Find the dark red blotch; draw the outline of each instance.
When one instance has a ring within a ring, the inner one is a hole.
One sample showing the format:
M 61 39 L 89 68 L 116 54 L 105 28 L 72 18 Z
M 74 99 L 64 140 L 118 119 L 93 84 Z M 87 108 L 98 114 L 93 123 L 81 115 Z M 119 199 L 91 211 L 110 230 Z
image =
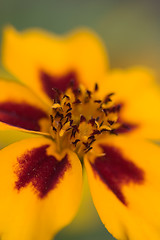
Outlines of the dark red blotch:
M 49 74 L 44 71 L 41 70 L 40 73 L 40 78 L 42 85 L 43 89 L 48 96 L 52 99 L 56 98 L 55 97 L 55 91 L 53 91 L 53 89 L 57 89 L 63 91 L 61 92 L 65 92 L 67 88 L 72 87 L 72 88 L 76 88 L 78 87 L 78 83 L 77 76 L 75 72 L 71 71 L 68 73 L 62 76 L 54 76 Z
M 132 162 L 124 157 L 120 150 L 114 147 L 106 145 L 100 145 L 105 155 L 101 157 L 96 157 L 95 162 L 91 164 L 93 169 L 95 173 L 99 175 L 101 179 L 108 187 L 117 197 L 123 204 L 127 205 L 127 202 L 123 193 L 121 189 L 122 185 L 125 185 L 130 183 L 141 184 L 143 183 L 144 179 L 144 174 L 143 170 L 138 167 Z
M 20 103 L 10 102 L 12 101 L 5 101 L 7 102 L 0 103 L 0 121 L 12 125 L 16 127 L 24 128 L 24 129 L 36 131 L 40 131 L 40 129 L 39 120 L 43 118 L 48 118 L 47 114 L 42 110 L 36 107 L 24 102 Z
M 127 122 L 122 122 L 120 126 L 121 127 L 117 127 L 119 128 L 113 130 L 114 133 L 119 134 L 127 133 L 132 131 L 138 128 L 138 124 L 135 124 Z
M 50 146 L 48 145 L 43 145 L 43 146 L 36 148 L 35 148 L 30 151 L 29 151 L 17 159 L 18 161 L 18 170 L 14 171 L 17 175 L 18 179 L 15 184 L 16 189 L 19 190 L 25 187 L 29 184 L 31 183 L 33 186 L 36 192 L 40 198 L 44 198 L 49 192 L 50 191 L 55 188 L 64 175 L 65 171 L 69 168 L 71 167 L 71 166 L 68 160 L 68 156 L 66 154 L 62 160 L 58 161 L 55 157 L 51 155 L 47 155 L 46 149 Z
M 121 112 L 125 105 L 124 103 L 121 103 L 117 104 L 112 107 L 108 110 L 111 113 L 116 113 L 117 111 L 118 115 L 119 113 L 118 120 L 117 122 L 121 124 L 117 129 L 113 129 L 112 132 L 113 133 L 118 134 L 122 134 L 127 133 L 133 131 L 139 127 L 139 125 L 138 124 L 124 121 L 121 116 Z

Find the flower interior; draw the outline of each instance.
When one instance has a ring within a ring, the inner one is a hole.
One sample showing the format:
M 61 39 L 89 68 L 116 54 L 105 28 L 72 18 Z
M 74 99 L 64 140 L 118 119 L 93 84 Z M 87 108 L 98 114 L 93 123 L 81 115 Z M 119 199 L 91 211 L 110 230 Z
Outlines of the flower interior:
M 86 90 L 83 86 L 76 88 L 71 87 L 66 90 L 64 94 L 57 89 L 53 89 L 55 93 L 54 103 L 52 107 L 51 122 L 51 135 L 57 144 L 57 151 L 60 151 L 65 148 L 69 148 L 76 152 L 80 158 L 86 153 L 90 151 L 93 147 L 93 143 L 104 135 L 111 134 L 118 134 L 119 129 L 122 125 L 119 121 L 119 113 L 121 108 L 121 104 L 114 104 L 112 100 L 113 93 L 107 94 L 104 99 L 98 99 L 98 86 L 96 83 L 93 91 Z

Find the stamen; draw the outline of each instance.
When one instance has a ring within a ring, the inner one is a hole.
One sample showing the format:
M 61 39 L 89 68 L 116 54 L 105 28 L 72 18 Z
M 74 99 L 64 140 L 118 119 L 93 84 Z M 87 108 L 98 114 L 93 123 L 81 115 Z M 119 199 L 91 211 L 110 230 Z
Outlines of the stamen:
M 93 118 L 92 118 L 88 121 L 89 125 L 90 123 L 93 127 L 95 123 L 95 119 Z
M 72 113 L 70 112 L 66 114 L 65 117 L 66 119 L 66 117 L 71 119 L 72 115 Z
M 91 136 L 87 138 L 92 140 L 96 138 L 95 137 L 94 135 L 91 135 Z
M 104 103 L 107 103 L 112 101 L 111 98 L 115 93 L 111 93 L 107 95 L 104 100 Z
M 70 108 L 71 108 L 71 104 L 69 103 L 65 104 Z
M 80 117 L 80 123 L 87 121 L 86 120 L 86 119 L 82 114 Z
M 77 143 L 80 142 L 80 139 L 77 139 L 73 142 L 72 141 L 73 146 L 74 144 L 76 148 Z
M 92 134 L 93 135 L 99 135 L 101 132 L 98 130 L 94 130 Z
M 120 104 L 116 104 L 118 105 L 115 105 L 107 110 L 111 113 L 112 111 L 112 113 L 119 112 L 121 109 L 122 105 Z
M 100 118 L 101 117 L 97 117 L 96 120 L 98 122 Z
M 52 130 L 51 134 L 55 141 L 58 141 L 58 150 L 66 148 L 70 148 L 78 154 L 80 158 L 85 154 L 83 153 L 88 153 L 94 147 L 94 143 L 104 135 L 112 134 L 116 134 L 127 129 L 122 123 L 118 123 L 118 115 L 123 104 L 113 104 L 112 99 L 113 93 L 108 94 L 103 100 L 97 98 L 98 84 L 95 84 L 94 91 L 87 90 L 82 87 L 76 88 L 72 87 L 66 90 L 64 94 L 56 89 L 53 90 L 57 93 L 53 95 L 55 96 L 54 103 L 52 107 L 52 113 L 50 116 L 51 120 Z
M 89 148 L 84 152 L 87 153 L 92 149 L 94 148 L 92 147 Z
M 67 113 L 72 110 L 71 106 L 66 112 Z
M 108 129 L 105 128 L 101 129 L 100 133 L 101 131 L 101 133 L 104 132 L 110 131 Z
M 99 88 L 97 83 L 96 82 L 94 89 L 95 92 L 98 91 Z
M 54 126 L 52 127 L 53 131 L 57 132 L 57 130 Z
M 53 117 L 54 116 L 50 115 L 51 121 L 53 124 Z
M 103 101 L 99 100 L 95 100 L 94 102 L 97 103 L 101 103 Z
M 114 123 L 114 121 L 108 120 L 108 123 L 111 125 L 115 124 Z
M 91 98 L 91 96 L 92 92 L 88 90 L 86 90 L 86 94 L 87 93 L 89 98 Z
M 67 98 L 69 101 L 70 99 L 70 97 L 69 96 L 65 94 L 62 99 Z
M 75 104 L 80 104 L 82 102 L 78 99 L 77 99 L 72 103 Z
M 102 121 L 99 126 L 100 127 L 103 125 L 104 121 Z

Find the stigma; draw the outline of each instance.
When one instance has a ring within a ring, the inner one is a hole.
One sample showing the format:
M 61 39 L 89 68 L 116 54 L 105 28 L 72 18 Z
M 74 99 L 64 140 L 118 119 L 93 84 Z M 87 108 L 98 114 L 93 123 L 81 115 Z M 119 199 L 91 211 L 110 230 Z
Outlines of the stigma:
M 87 153 L 92 150 L 95 142 L 99 139 L 105 135 L 113 134 L 117 134 L 116 130 L 120 127 L 120 123 L 118 121 L 118 114 L 120 110 L 121 106 L 117 104 L 116 106 L 112 100 L 113 93 L 109 93 L 102 99 L 99 98 L 98 90 L 98 86 L 96 83 L 92 92 L 82 86 L 75 88 L 70 87 L 63 93 L 56 89 L 52 89 L 55 91 L 53 103 L 52 108 L 52 112 L 50 116 L 51 120 L 51 135 L 55 142 L 57 146 L 57 150 L 60 151 L 65 148 L 68 148 L 76 152 L 79 156 L 83 154 Z

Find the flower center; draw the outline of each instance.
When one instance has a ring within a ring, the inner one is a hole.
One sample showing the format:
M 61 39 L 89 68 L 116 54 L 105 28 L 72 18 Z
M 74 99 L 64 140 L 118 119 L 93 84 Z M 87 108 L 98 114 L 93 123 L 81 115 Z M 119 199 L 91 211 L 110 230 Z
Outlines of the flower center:
M 86 89 L 82 86 L 76 89 L 72 88 L 67 89 L 65 93 L 63 93 L 56 89 L 54 89 L 55 95 L 54 103 L 52 107 L 51 122 L 51 135 L 57 144 L 58 152 L 65 148 L 69 148 L 76 152 L 79 156 L 83 155 L 88 152 L 93 148 L 93 143 L 98 139 L 105 135 L 110 134 L 116 133 L 116 129 L 119 127 L 120 123 L 118 123 L 118 113 L 120 109 L 120 105 L 114 105 L 112 101 L 112 97 L 113 93 L 108 94 L 104 99 L 98 99 L 98 85 L 96 84 L 94 89 L 92 92 Z

